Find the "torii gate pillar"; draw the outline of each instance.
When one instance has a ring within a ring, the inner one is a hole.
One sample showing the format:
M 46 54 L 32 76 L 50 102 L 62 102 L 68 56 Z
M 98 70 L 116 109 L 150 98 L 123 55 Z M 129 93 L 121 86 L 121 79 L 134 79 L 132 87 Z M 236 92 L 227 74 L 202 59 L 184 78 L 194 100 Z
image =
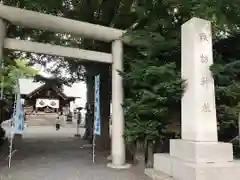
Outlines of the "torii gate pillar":
M 4 43 L 4 39 L 6 34 L 6 25 L 3 19 L 0 19 L 0 60 L 2 60 L 3 56 Z
M 123 71 L 123 44 L 121 40 L 115 40 L 112 44 L 112 56 L 113 60 L 112 67 L 112 131 L 112 139 L 111 137 L 112 143 L 112 148 L 111 146 L 112 152 L 112 163 L 107 165 L 109 167 L 118 169 L 122 169 L 129 168 L 130 164 L 126 164 L 125 149 L 125 144 L 123 136 L 124 130 L 124 117 L 122 105 L 123 101 L 123 91 L 124 93 L 123 84 L 123 80 L 120 74 L 118 73 Z

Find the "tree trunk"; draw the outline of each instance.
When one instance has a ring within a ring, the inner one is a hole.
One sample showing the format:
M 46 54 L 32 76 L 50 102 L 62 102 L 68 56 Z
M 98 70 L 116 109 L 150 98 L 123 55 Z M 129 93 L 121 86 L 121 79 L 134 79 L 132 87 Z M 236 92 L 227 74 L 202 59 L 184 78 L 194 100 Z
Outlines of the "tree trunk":
M 109 150 L 110 148 L 110 139 L 109 129 L 110 109 L 110 102 L 111 96 L 110 98 L 111 83 L 110 79 L 109 72 L 110 69 L 108 65 L 103 64 L 99 66 L 100 72 L 100 106 L 101 126 L 101 135 L 96 137 L 96 148 L 99 150 Z
M 88 109 L 87 107 L 86 125 L 86 129 L 84 137 L 84 139 L 88 139 L 92 142 L 93 137 L 94 115 L 94 96 L 95 89 L 94 85 L 95 81 L 95 75 L 100 74 L 100 106 L 101 128 L 101 135 L 96 137 L 96 149 L 101 150 L 111 149 L 110 148 L 110 137 L 109 130 L 110 108 L 110 103 L 111 97 L 110 93 L 111 89 L 111 80 L 109 75 L 109 71 L 110 69 L 108 65 L 104 64 L 94 63 L 94 64 L 86 66 L 87 71 L 86 75 L 87 79 L 87 100 L 89 107 Z
M 93 67 L 89 66 L 86 66 L 87 75 L 86 75 L 87 93 L 87 102 L 86 106 L 87 111 L 85 119 L 85 129 L 86 127 L 85 133 L 83 137 L 83 139 L 88 140 L 91 142 L 92 142 L 93 127 L 94 117 L 94 76 L 93 71 L 94 71 Z
M 6 134 L 4 129 L 0 126 L 0 147 L 4 144 L 5 138 L 5 134 Z
M 135 142 L 127 143 L 126 146 L 126 160 L 131 164 L 137 164 L 136 154 L 137 152 L 137 141 L 133 141 Z
M 155 150 L 155 142 L 153 141 L 147 141 L 146 145 L 145 154 L 145 167 L 148 168 L 153 168 L 153 159 L 154 161 L 153 157 Z

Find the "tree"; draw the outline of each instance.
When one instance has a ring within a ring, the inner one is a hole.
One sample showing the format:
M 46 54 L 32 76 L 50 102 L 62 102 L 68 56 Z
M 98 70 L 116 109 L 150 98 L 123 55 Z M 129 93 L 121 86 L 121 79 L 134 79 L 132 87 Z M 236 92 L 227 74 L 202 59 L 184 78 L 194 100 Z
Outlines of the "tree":
M 124 105 L 126 111 L 125 116 L 126 124 L 125 137 L 128 142 L 133 142 L 135 141 L 144 142 L 148 148 L 153 148 L 155 142 L 163 141 L 167 133 L 166 130 L 169 124 L 169 119 L 173 118 L 174 114 L 178 113 L 181 100 L 182 88 L 182 81 L 180 78 L 179 74 L 175 69 L 176 67 L 174 63 L 171 63 L 160 66 L 157 66 L 151 63 L 149 64 L 142 62 L 147 60 L 146 59 L 140 60 L 138 59 L 139 62 L 135 63 L 132 71 L 124 75 L 126 84 L 130 90 L 130 93 L 133 93 L 131 97 L 125 99 L 125 107 Z M 152 167 L 152 162 L 147 161 L 147 167 Z M 149 149 L 148 153 L 153 153 L 155 149 Z M 149 158 L 154 156 L 147 155 Z
M 3 66 L 2 67 L 0 75 L 1 92 L 0 107 L 0 124 L 4 121 L 10 119 L 12 115 L 13 111 L 14 94 L 15 94 L 16 83 L 20 77 L 33 76 L 37 74 L 39 72 L 35 69 L 30 67 L 25 60 L 23 60 L 17 59 L 16 61 L 15 59 L 11 65 Z M 4 142 L 3 138 L 5 137 L 5 133 L 4 129 L 0 126 L 0 147 Z M 2 63 L 4 64 L 4 62 L 2 59 Z
M 237 136 L 239 135 L 238 126 L 238 114 L 240 111 L 240 106 L 239 102 L 240 96 L 240 67 L 239 40 L 240 36 L 238 34 L 234 34 L 226 38 L 221 39 L 215 43 L 214 47 L 215 51 L 215 62 L 211 69 L 212 69 L 213 75 L 215 80 L 216 88 L 216 101 L 217 115 L 219 126 L 219 138 L 220 140 L 229 142 Z M 237 145 L 234 148 L 234 153 L 239 155 L 239 145 L 237 140 Z M 232 142 L 235 146 L 236 142 Z
M 179 113 L 182 91 L 183 93 L 183 82 L 180 77 L 180 72 L 176 71 L 179 67 L 180 54 L 172 51 L 178 44 L 178 42 L 174 40 L 169 40 L 157 33 L 150 33 L 142 31 L 137 32 L 143 34 L 139 35 L 142 39 L 137 39 L 137 43 L 141 42 L 144 46 L 138 49 L 130 50 L 129 54 L 126 58 L 126 70 L 123 75 L 125 83 L 125 95 L 126 97 L 124 106 L 125 112 L 126 127 L 125 130 L 125 137 L 128 142 L 138 141 L 145 142 L 147 148 L 149 149 L 148 154 L 148 160 L 153 157 L 154 147 L 155 142 L 163 141 L 167 134 L 166 130 L 169 124 L 169 120 Z M 147 161 L 147 167 L 152 167 L 152 161 Z M 170 49 L 173 53 L 167 53 Z
M 149 1 L 137 1 L 134 8 L 137 18 L 135 25 L 129 31 L 123 39 L 128 42 L 140 48 L 128 48 L 128 53 L 125 59 L 125 72 L 123 75 L 125 82 L 125 92 L 126 98 L 124 106 L 125 110 L 126 124 L 125 137 L 127 141 L 132 141 L 137 140 L 146 141 L 150 139 L 157 141 L 166 137 L 166 128 L 171 118 L 169 115 L 176 114 L 180 114 L 180 104 L 181 94 L 184 87 L 180 85 L 184 82 L 179 78 L 181 57 L 180 46 L 180 29 L 182 24 L 194 16 L 207 19 L 212 21 L 213 27 L 214 50 L 215 64 L 212 69 L 216 82 L 217 114 L 219 122 L 220 140 L 227 136 L 227 130 L 236 129 L 236 113 L 237 99 L 239 99 L 239 70 L 238 53 L 236 49 L 230 53 L 222 50 L 231 42 L 225 44 L 223 39 L 227 40 L 231 39 L 231 35 L 239 31 L 239 9 L 235 9 L 238 5 L 238 1 L 227 1 L 223 0 L 217 1 L 208 0 L 196 2 L 196 1 L 166 1 L 159 0 L 155 1 L 147 0 Z M 151 160 L 146 166 L 152 166 Z M 152 152 L 148 158 L 152 159 Z M 235 43 L 234 47 L 239 47 Z
M 15 85 L 17 80 L 22 77 L 35 76 L 38 72 L 39 71 L 33 68 L 28 65 L 27 61 L 19 59 L 16 60 L 14 60 L 13 63 L 6 66 L 2 66 L 4 67 L 0 75 L 0 80 L 2 87 L 1 87 L 3 90 L 3 94 L 6 100 L 7 99 L 12 99 L 13 96 L 15 91 Z

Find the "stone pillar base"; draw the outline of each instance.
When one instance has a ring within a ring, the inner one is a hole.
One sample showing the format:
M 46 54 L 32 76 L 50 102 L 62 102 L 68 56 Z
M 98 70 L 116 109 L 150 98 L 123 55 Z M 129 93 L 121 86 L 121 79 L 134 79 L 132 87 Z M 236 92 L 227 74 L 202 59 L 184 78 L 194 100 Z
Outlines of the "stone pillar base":
M 222 163 L 196 163 L 184 161 L 166 154 L 155 154 L 154 159 L 154 161 L 158 162 L 158 167 L 155 163 L 154 170 L 154 175 L 151 175 L 155 177 L 160 173 L 157 172 L 162 172 L 167 175 L 168 175 L 169 180 L 171 176 L 174 180 L 227 180 L 231 179 L 232 180 L 239 180 L 240 174 L 240 161 L 224 162 L 226 163 L 220 162 Z M 159 178 L 158 180 L 164 180 Z
M 180 140 L 170 140 L 170 154 L 164 154 L 160 153 L 158 154 L 154 154 L 154 164 L 153 173 L 159 174 L 156 172 L 162 172 L 177 180 L 214 180 L 212 179 L 221 180 L 239 180 L 240 174 L 240 161 L 233 161 L 232 144 L 228 143 L 212 142 L 200 142 Z
M 111 163 L 107 164 L 108 169 L 109 168 L 116 169 L 127 169 L 131 168 L 131 165 L 129 164 L 119 165 L 115 165 Z
M 233 147 L 231 143 L 215 142 L 198 142 L 179 139 L 171 139 L 170 142 L 170 156 L 190 162 L 201 163 L 207 163 L 226 162 L 233 161 Z

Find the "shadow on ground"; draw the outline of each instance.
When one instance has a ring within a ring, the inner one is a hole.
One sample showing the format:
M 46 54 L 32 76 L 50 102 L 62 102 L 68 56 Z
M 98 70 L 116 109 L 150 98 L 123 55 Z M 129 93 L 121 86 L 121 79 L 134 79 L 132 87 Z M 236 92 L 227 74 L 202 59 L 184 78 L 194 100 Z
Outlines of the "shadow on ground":
M 143 166 L 139 165 L 127 170 L 117 170 L 106 168 L 107 161 L 106 157 L 108 153 L 96 152 L 96 164 L 92 164 L 92 151 L 91 147 L 84 147 L 85 142 L 79 139 L 64 137 L 59 138 L 56 137 L 52 138 L 24 138 L 20 146 L 13 156 L 11 169 L 8 168 L 7 152 L 1 154 L 0 165 L 0 180 L 149 180 L 144 174 L 144 170 Z

